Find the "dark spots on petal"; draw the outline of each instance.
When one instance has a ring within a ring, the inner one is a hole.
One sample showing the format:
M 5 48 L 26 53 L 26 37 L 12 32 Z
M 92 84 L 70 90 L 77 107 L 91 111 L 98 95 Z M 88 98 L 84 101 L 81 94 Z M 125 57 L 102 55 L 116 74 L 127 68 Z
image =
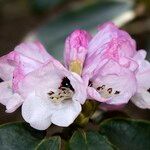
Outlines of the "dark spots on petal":
M 58 88 L 61 89 L 63 90 L 62 86 L 63 87 L 64 87 L 68 88 L 73 91 L 74 91 L 74 90 L 71 84 L 69 79 L 66 77 L 64 77 L 62 81 L 61 86 Z
M 114 95 L 115 93 L 116 95 L 121 93 L 119 92 L 121 91 L 115 91 Z
M 146 92 L 149 92 L 150 94 L 150 88 L 146 90 L 148 91 Z
M 102 85 L 101 88 L 104 89 L 105 87 L 105 85 Z
M 97 90 L 103 90 L 105 87 L 105 85 L 101 85 L 103 86 L 97 87 Z
M 47 94 L 50 95 L 55 94 L 53 93 L 55 92 L 51 91 Z
M 97 87 L 97 90 L 100 90 L 101 88 L 102 87 Z
M 112 88 L 110 88 L 108 89 L 107 90 L 110 95 L 112 92 Z

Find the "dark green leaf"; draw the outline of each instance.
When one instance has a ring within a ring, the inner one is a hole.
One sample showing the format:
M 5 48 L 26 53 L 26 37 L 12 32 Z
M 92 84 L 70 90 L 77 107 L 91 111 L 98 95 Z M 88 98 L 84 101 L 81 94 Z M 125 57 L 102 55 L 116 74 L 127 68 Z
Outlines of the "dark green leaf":
M 80 131 L 76 131 L 73 135 L 69 142 L 69 149 L 72 150 L 99 150 L 99 149 L 104 150 L 112 150 L 114 149 L 112 145 L 105 137 L 101 135 L 97 132 L 92 132 L 92 131 L 85 133 L 84 131 L 78 130 Z
M 0 150 L 33 150 L 41 141 L 45 136 L 45 131 L 39 131 L 32 128 L 27 125 L 28 124 L 22 123 L 11 123 L 9 124 L 1 125 L 0 128 Z
M 115 119 L 110 119 L 106 121 L 103 122 L 100 126 L 100 133 L 101 133 L 108 137 L 109 141 L 112 143 L 121 150 L 150 150 L 150 122 L 143 121 L 139 121 L 128 119 L 121 119 L 117 118 Z
M 59 150 L 61 146 L 61 141 L 60 137 L 51 137 L 53 138 L 45 139 L 38 145 L 38 146 L 36 150 Z

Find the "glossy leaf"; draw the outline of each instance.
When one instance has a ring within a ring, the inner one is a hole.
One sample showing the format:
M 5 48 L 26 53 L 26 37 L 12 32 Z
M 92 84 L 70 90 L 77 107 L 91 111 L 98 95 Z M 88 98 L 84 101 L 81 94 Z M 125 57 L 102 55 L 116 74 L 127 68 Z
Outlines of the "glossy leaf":
M 119 150 L 150 150 L 150 122 L 127 119 L 110 119 L 108 120 L 103 122 L 100 126 L 100 133 L 101 133 L 108 137 L 109 141 L 115 145 Z
M 60 150 L 61 145 L 61 141 L 60 137 L 51 137 L 53 138 L 45 139 L 38 145 L 38 146 L 36 150 Z
M 90 131 L 86 133 L 84 131 L 78 130 L 80 131 L 76 131 L 71 138 L 69 142 L 69 149 L 72 150 L 99 150 L 97 149 L 106 150 L 113 150 L 114 148 L 110 142 L 103 136 L 98 133 L 99 132 L 94 132 Z
M 0 126 L 0 150 L 33 150 L 41 141 L 45 136 L 45 131 L 39 131 L 32 128 L 27 125 L 28 124 L 22 123 L 11 123 L 9 124 L 5 124 Z

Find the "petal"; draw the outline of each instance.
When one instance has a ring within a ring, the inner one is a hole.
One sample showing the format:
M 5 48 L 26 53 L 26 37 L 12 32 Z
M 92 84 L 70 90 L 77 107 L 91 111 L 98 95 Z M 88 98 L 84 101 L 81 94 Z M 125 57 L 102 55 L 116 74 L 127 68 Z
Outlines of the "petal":
M 33 92 L 37 92 L 44 91 L 46 93 L 47 93 L 52 90 L 55 91 L 56 91 L 61 84 L 62 80 L 64 76 L 60 73 L 61 71 L 58 74 L 58 71 L 56 67 L 54 66 L 53 62 L 49 62 L 49 63 L 43 66 L 42 68 L 38 69 L 37 70 L 30 73 L 26 76 L 22 82 L 20 82 L 19 87 L 19 93 L 20 93 L 26 97 L 29 93 Z
M 45 49 L 43 45 L 38 41 L 34 41 L 36 42 L 30 42 L 22 43 L 15 48 L 15 51 L 19 53 L 21 55 L 23 55 L 29 58 L 30 59 L 41 62 L 42 63 L 44 63 L 48 61 L 53 57 L 49 55 L 51 54 L 48 54 L 48 53 Z
M 64 57 L 65 63 L 67 66 L 68 68 L 69 66 L 72 61 L 77 60 L 81 62 L 82 63 L 84 62 L 85 58 L 85 57 L 87 53 L 88 44 L 91 38 L 90 34 L 84 30 L 76 30 L 66 39 L 65 46 Z
M 41 67 L 43 64 L 39 62 L 29 58 L 21 54 L 14 51 L 12 52 L 9 54 L 8 53 L 9 59 L 10 60 L 15 63 L 16 66 L 13 73 L 13 90 L 16 91 L 18 90 L 18 85 L 21 80 L 23 80 L 24 76 L 29 73 Z
M 50 106 L 51 106 L 51 104 L 49 100 L 45 97 L 41 97 L 40 95 L 36 95 L 35 93 L 30 93 L 28 97 L 26 99 L 22 106 L 22 115 L 25 121 L 29 123 L 30 123 L 31 126 L 36 129 L 40 130 L 44 130 L 48 128 L 51 124 L 51 118 L 52 110 Z
M 136 50 L 135 42 L 130 36 L 128 33 L 122 30 L 119 30 L 113 23 L 109 22 L 107 23 L 106 23 L 101 26 L 100 25 L 99 31 L 94 37 L 91 41 L 89 45 L 89 53 L 94 53 L 98 50 L 99 51 L 106 50 L 104 49 L 108 48 L 109 53 L 114 52 L 115 52 L 115 49 L 113 48 L 117 48 L 120 54 L 120 55 L 125 56 L 133 56 L 135 54 Z M 113 46 L 117 45 L 116 46 L 116 47 Z
M 74 73 L 71 73 L 74 75 L 67 78 L 71 79 L 70 80 L 71 84 L 73 87 L 75 91 L 75 93 L 73 97 L 73 100 L 75 100 L 81 103 L 82 104 L 84 104 L 85 100 L 86 102 L 87 95 L 86 90 L 86 86 L 81 78 L 78 74 Z
M 144 109 L 149 108 L 150 110 L 150 90 L 149 92 L 150 88 L 150 63 L 148 61 L 144 60 L 145 56 L 144 52 L 142 51 L 138 51 L 140 52 L 136 55 L 136 59 L 138 60 L 139 65 L 139 69 L 136 75 L 138 85 L 138 89 L 136 94 L 132 97 L 131 101 L 137 106 Z
M 77 117 L 81 111 L 81 106 L 79 102 L 70 100 L 68 100 L 64 101 L 61 105 L 60 108 L 53 113 L 51 120 L 53 124 L 63 127 L 67 127 L 74 122 L 74 121 Z
M 7 59 L 7 55 L 6 55 L 2 57 L 0 57 L 0 78 L 4 80 L 5 81 L 11 80 L 13 76 L 13 73 L 14 67 L 10 65 Z
M 143 89 L 140 89 L 131 99 L 132 102 L 138 107 L 144 109 L 148 108 L 149 110 L 150 108 L 150 94 L 147 90 Z
M 11 113 L 15 111 L 23 102 L 23 101 L 22 97 L 18 94 L 17 93 L 13 93 L 12 88 L 11 82 L 9 81 L 5 81 L 7 82 L 1 82 L 0 85 L 0 89 L 1 93 L 0 98 L 0 103 L 6 106 L 6 111 L 7 113 Z
M 18 90 L 18 86 L 19 82 L 23 79 L 25 75 L 41 67 L 43 64 L 48 62 L 48 61 L 53 58 L 48 54 L 44 48 L 41 43 L 37 42 L 31 42 L 27 43 L 22 43 L 16 47 L 14 51 L 8 54 L 8 57 L 9 61 L 13 62 L 16 66 L 13 75 L 13 90 L 16 91 Z
M 6 112 L 8 113 L 12 113 L 13 112 L 22 105 L 24 101 L 20 95 L 16 93 L 14 94 L 13 95 L 9 100 L 6 106 Z
M 100 94 L 92 87 L 88 87 L 87 90 L 88 94 L 90 99 L 92 99 L 96 100 L 100 102 L 103 102 L 103 100 Z

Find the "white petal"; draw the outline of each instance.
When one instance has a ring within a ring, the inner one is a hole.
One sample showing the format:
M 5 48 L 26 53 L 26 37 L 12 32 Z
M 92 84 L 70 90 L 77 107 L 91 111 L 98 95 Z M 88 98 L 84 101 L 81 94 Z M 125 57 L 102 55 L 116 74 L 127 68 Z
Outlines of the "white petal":
M 1 91 L 0 98 L 0 103 L 6 106 L 6 112 L 10 113 L 14 111 L 23 103 L 23 99 L 22 98 L 19 94 L 15 93 L 13 93 L 12 88 L 12 86 L 11 81 L 7 81 L 5 82 L 1 82 L 0 85 L 0 93 Z
M 7 113 L 11 113 L 15 111 L 15 110 L 21 106 L 24 100 L 22 98 L 19 94 L 16 93 L 14 94 L 13 95 L 9 100 L 6 106 L 6 111 Z
M 58 106 L 61 107 L 53 113 L 51 120 L 53 124 L 63 127 L 66 127 L 73 123 L 74 121 L 81 111 L 81 106 L 79 102 L 70 100 L 68 100 L 64 101 L 61 105 L 62 106 Z
M 150 93 L 149 93 L 145 90 L 143 89 L 142 91 L 142 89 L 134 95 L 131 100 L 137 107 L 144 109 L 148 108 L 149 110 L 150 108 Z
M 75 100 L 81 103 L 81 104 L 85 104 L 84 103 L 87 97 L 86 89 L 86 85 L 85 84 L 79 75 L 75 73 L 72 73 L 73 76 L 69 76 L 68 78 L 70 79 L 71 84 L 73 87 L 75 91 L 75 93 L 73 97 L 73 100 Z
M 34 128 L 38 129 L 39 130 L 44 130 L 48 128 L 51 124 L 51 115 L 53 110 L 51 108 L 51 104 L 49 100 L 45 97 L 41 97 L 36 95 L 35 93 L 31 93 L 27 98 L 22 106 L 22 115 L 26 122 L 30 123 L 30 125 Z

